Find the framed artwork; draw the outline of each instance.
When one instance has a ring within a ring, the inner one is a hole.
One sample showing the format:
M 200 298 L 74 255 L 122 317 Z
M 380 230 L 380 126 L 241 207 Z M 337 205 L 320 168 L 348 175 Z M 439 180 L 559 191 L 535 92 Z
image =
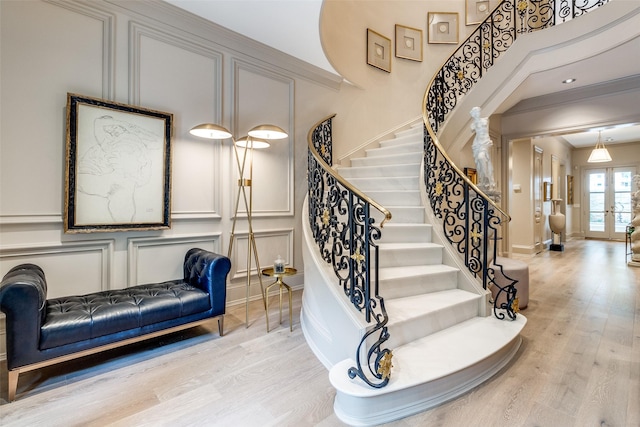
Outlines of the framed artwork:
M 466 7 L 465 12 L 466 22 L 465 20 L 466 25 L 471 25 L 478 24 L 484 21 L 489 15 L 492 9 L 492 3 L 488 0 L 466 0 Z
M 567 204 L 569 205 L 573 205 L 573 201 L 574 197 L 573 192 L 574 194 L 573 185 L 573 176 L 571 175 L 567 175 Z
M 370 65 L 380 69 L 389 73 L 391 72 L 391 40 L 378 33 L 371 29 L 367 29 L 367 63 Z
M 396 24 L 395 29 L 395 56 L 399 58 L 407 59 L 421 62 L 423 58 L 422 39 L 422 30 L 408 27 Z
M 467 177 L 471 180 L 473 184 L 477 184 L 477 170 L 474 168 L 464 168 L 464 172 Z
M 544 182 L 543 185 L 543 201 L 550 201 L 552 196 L 552 183 L 550 182 Z
M 458 13 L 452 12 L 428 12 L 428 43 L 435 43 L 458 44 Z
M 142 230 L 170 229 L 171 145 L 173 114 L 69 93 L 67 93 L 65 198 L 64 205 L 64 233 L 77 233 Z

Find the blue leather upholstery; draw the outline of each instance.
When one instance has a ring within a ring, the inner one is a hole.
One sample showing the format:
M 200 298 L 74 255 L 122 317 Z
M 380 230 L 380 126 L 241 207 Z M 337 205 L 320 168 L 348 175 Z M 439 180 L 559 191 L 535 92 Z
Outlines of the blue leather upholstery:
M 188 251 L 184 259 L 184 278 L 163 283 L 142 285 L 124 289 L 100 292 L 86 295 L 46 300 L 47 287 L 44 273 L 40 267 L 32 264 L 23 264 L 15 267 L 6 274 L 0 286 L 0 310 L 6 314 L 7 364 L 10 370 L 39 362 L 204 319 L 224 315 L 226 299 L 226 280 L 230 267 L 230 261 L 227 257 L 195 248 Z

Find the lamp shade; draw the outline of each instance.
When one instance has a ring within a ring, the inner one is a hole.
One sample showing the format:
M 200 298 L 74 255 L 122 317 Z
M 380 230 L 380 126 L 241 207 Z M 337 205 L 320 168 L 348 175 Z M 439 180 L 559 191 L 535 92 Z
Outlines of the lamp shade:
M 591 153 L 587 161 L 589 163 L 599 163 L 613 161 L 608 151 L 604 145 L 601 141 L 601 133 L 599 130 L 598 139 L 596 145 L 594 149 Z
M 288 135 L 283 129 L 277 126 L 268 124 L 263 124 L 255 127 L 248 131 L 248 135 L 252 137 L 257 138 L 269 140 L 282 139 L 287 137 Z
M 270 147 L 270 145 L 265 139 L 255 138 L 246 136 L 241 138 L 236 141 L 236 146 L 244 148 L 248 147 L 256 149 L 262 149 Z
M 591 153 L 588 159 L 588 163 L 594 163 L 607 162 L 612 161 L 612 159 L 607 149 L 603 146 L 600 148 L 594 148 L 594 149 Z
M 226 139 L 232 137 L 232 134 L 225 128 L 221 126 L 214 124 L 209 123 L 206 123 L 195 126 L 188 132 L 195 136 L 210 139 Z

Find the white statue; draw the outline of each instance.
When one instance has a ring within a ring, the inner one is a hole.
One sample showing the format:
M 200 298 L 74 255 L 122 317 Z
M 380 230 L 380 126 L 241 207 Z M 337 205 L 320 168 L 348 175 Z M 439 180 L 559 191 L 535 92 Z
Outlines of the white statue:
M 478 178 L 478 187 L 485 192 L 494 192 L 496 186 L 493 175 L 493 168 L 490 153 L 491 148 L 493 144 L 489 135 L 489 119 L 485 117 L 480 117 L 480 107 L 473 107 L 470 112 L 473 122 L 470 129 L 476 134 L 472 145 L 472 149 L 476 166 Z
M 634 231 L 632 232 L 630 237 L 631 243 L 631 260 L 628 264 L 629 266 L 640 267 L 640 175 L 634 175 L 632 179 L 635 185 L 635 191 L 631 196 L 631 204 L 633 217 L 630 224 L 634 227 Z

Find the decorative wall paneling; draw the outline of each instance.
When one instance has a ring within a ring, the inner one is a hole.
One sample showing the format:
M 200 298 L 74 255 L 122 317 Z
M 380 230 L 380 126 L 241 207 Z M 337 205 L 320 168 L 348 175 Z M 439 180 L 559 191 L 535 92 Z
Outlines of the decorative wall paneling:
M 172 182 L 172 219 L 186 219 L 196 217 L 219 218 L 221 202 L 222 158 L 220 142 L 200 140 L 187 133 L 192 127 L 203 122 L 222 123 L 222 53 L 202 44 L 201 41 L 182 38 L 135 22 L 129 22 L 130 83 L 129 98 L 131 103 L 159 109 L 168 108 L 174 114 Z M 202 183 L 213 185 L 212 191 L 202 192 Z
M 269 69 L 232 58 L 233 79 L 232 86 L 234 90 L 233 105 L 233 133 L 238 138 L 243 137 L 254 126 L 262 124 L 274 124 L 285 130 L 290 137 L 270 141 L 270 148 L 254 150 L 253 169 L 253 217 L 284 216 L 294 216 L 293 202 L 294 192 L 294 157 L 293 142 L 295 133 L 294 124 L 294 80 Z M 237 182 L 235 178 L 231 183 L 231 193 L 235 196 L 238 190 Z M 234 214 L 233 210 L 235 206 L 230 206 L 230 217 Z M 237 171 L 235 159 L 233 159 L 233 169 Z M 241 202 L 240 211 L 246 216 Z M 238 151 L 242 156 L 243 150 Z
M 302 287 L 303 269 L 294 232 L 301 220 L 296 204 L 302 203 L 302 196 L 295 194 L 294 164 L 303 180 L 307 151 L 296 153 L 295 143 L 305 146 L 306 129 L 325 113 L 340 84 L 340 78 L 163 2 L 106 0 L 41 0 L 25 2 L 0 2 L 2 110 L 0 117 L 0 276 L 19 262 L 33 262 L 44 267 L 50 286 L 49 297 L 84 293 L 179 277 L 183 253 L 193 245 L 226 254 L 237 185 L 235 159 L 230 141 L 208 141 L 189 136 L 188 129 L 201 122 L 219 122 L 237 135 L 260 123 L 275 123 L 289 133 L 288 139 L 274 141 L 271 148 L 255 156 L 254 228 L 261 262 L 267 268 L 279 254 L 299 271 L 286 282 L 295 287 Z M 65 235 L 62 230 L 65 154 L 65 108 L 67 91 L 165 111 L 174 114 L 174 132 L 172 142 L 172 229 L 163 231 Z M 241 212 L 236 231 L 240 238 L 232 255 L 233 270 L 227 296 L 228 305 L 245 302 L 247 228 Z M 295 97 L 326 100 L 295 107 Z M 253 298 L 260 298 L 255 271 L 252 277 Z M 0 323 L 0 340 L 5 328 Z M 296 136 L 296 122 L 301 130 Z
M 151 237 L 134 237 L 128 239 L 128 260 L 127 264 L 128 278 L 127 287 L 147 283 L 153 283 L 182 278 L 183 274 L 183 262 L 186 252 L 190 249 L 196 247 L 218 253 L 223 253 L 220 242 L 221 233 L 209 233 L 211 234 L 162 237 L 157 238 Z

